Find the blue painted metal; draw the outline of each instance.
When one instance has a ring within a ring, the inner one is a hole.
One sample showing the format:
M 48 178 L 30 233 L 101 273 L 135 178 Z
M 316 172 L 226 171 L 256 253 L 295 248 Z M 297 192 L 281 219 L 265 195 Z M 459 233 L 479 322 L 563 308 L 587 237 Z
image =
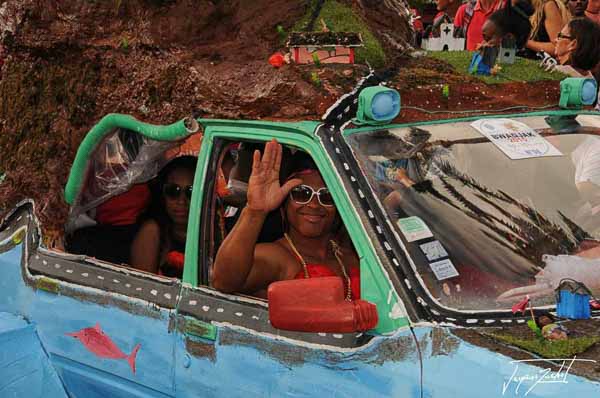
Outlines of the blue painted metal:
M 0 312 L 0 397 L 39 397 L 58 398 L 67 396 L 62 384 L 41 345 L 36 332 L 35 325 L 29 323 L 22 318 L 12 314 Z
M 180 336 L 177 343 L 177 358 L 184 358 L 188 354 L 192 365 L 188 367 L 183 360 L 176 363 L 177 397 L 196 397 L 201 390 L 203 397 L 258 397 L 287 395 L 297 397 L 333 396 L 338 397 L 418 397 L 420 373 L 417 346 L 408 328 L 391 337 L 378 337 L 369 346 L 346 352 L 337 352 L 317 347 L 304 347 L 300 345 L 221 326 L 217 341 L 213 345 L 207 341 L 198 343 L 204 347 L 204 355 L 190 355 L 186 348 L 185 336 Z
M 422 352 L 424 377 L 423 384 L 423 397 L 461 397 L 465 398 L 498 397 L 559 397 L 576 396 L 587 397 L 600 396 L 600 383 L 567 372 L 568 362 L 559 376 L 556 372 L 547 374 L 546 380 L 557 381 L 552 383 L 536 383 L 546 372 L 545 367 L 549 365 L 541 360 L 538 367 L 525 362 L 519 363 L 509 357 L 469 343 L 451 334 L 448 328 L 422 327 L 415 330 Z M 441 335 L 435 342 L 435 334 Z M 440 350 L 440 345 L 447 347 Z

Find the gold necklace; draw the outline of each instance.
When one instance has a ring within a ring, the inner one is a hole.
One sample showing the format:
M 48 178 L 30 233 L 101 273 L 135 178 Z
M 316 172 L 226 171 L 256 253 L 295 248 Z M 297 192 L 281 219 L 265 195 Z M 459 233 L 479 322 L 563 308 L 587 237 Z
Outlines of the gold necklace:
M 346 283 L 346 296 L 344 300 L 351 301 L 352 294 L 351 285 L 351 281 L 343 264 L 341 257 L 342 256 L 341 249 L 337 243 L 331 238 L 330 242 L 332 249 L 334 255 L 339 265 Z M 305 279 L 311 278 L 308 271 L 306 262 L 293 243 L 291 239 L 287 233 L 284 233 L 284 236 L 290 247 L 302 265 Z

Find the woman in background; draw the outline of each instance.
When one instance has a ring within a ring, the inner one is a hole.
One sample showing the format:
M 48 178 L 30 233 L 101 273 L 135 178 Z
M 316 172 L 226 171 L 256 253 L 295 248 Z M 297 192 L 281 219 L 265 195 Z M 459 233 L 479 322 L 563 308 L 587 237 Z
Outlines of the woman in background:
M 188 216 L 193 182 L 197 159 L 192 156 L 183 156 L 174 159 L 162 169 L 157 179 L 157 184 L 152 203 L 148 211 L 142 217 L 142 224 L 133 242 L 131 249 L 131 263 L 134 267 L 142 270 L 167 276 L 181 278 L 183 270 L 183 256 L 185 249 Z
M 536 58 L 537 52 L 545 52 L 554 56 L 554 42 L 563 26 L 570 20 L 570 14 L 565 4 L 560 0 L 532 0 L 532 4 L 534 8 L 534 13 L 530 19 L 531 25 L 531 33 L 526 45 L 528 51 L 522 54 L 530 58 Z
M 587 18 L 577 18 L 570 21 L 559 33 L 555 42 L 555 55 L 560 65 L 555 69 L 573 77 L 592 77 L 591 71 L 600 61 L 600 52 L 599 48 L 600 38 L 600 26 Z

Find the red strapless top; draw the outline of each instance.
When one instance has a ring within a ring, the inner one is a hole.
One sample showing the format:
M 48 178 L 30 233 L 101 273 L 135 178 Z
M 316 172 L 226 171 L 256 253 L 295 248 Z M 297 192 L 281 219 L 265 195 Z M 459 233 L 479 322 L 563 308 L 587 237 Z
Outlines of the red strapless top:
M 337 276 L 330 268 L 325 265 L 319 264 L 307 264 L 307 270 L 310 278 Z M 360 299 L 360 271 L 359 267 L 350 267 L 349 275 L 352 294 L 351 295 L 353 300 Z M 305 278 L 304 272 L 302 269 L 295 277 L 295 279 L 301 279 Z

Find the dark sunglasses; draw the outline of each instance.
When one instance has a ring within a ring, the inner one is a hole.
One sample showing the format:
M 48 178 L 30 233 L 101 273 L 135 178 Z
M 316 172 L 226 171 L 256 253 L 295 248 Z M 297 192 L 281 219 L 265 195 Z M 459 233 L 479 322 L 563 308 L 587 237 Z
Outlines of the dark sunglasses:
M 192 192 L 193 187 L 191 185 L 183 187 L 173 183 L 168 183 L 163 185 L 163 189 L 162 191 L 165 197 L 169 199 L 175 200 L 179 199 L 180 196 L 183 192 L 188 201 L 191 200 Z
M 321 205 L 325 207 L 330 207 L 334 205 L 333 199 L 330 192 L 329 192 L 328 188 L 324 187 L 316 191 L 311 187 L 307 185 L 301 185 L 294 188 L 290 191 L 290 195 L 292 200 L 298 204 L 303 205 L 308 204 L 312 200 L 314 195 L 317 195 L 318 200 Z
M 562 32 L 559 32 L 557 36 L 558 39 L 562 39 L 573 40 L 573 37 L 571 36 L 562 34 Z

